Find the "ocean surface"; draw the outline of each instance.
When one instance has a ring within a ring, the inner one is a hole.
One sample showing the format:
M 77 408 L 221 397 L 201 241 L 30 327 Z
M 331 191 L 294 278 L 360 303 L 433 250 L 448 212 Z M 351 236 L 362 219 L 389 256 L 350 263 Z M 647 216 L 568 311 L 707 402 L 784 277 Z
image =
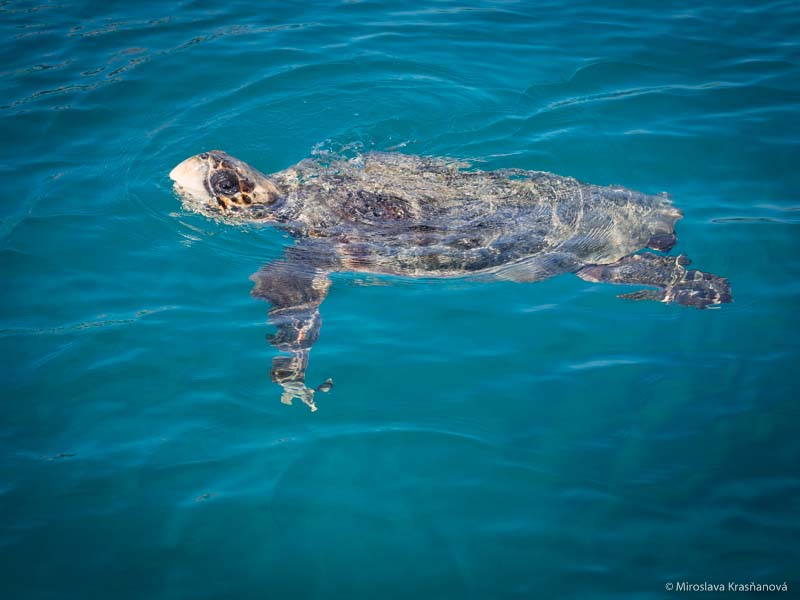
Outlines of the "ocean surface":
M 2 599 L 441 598 L 671 598 L 676 584 L 787 583 L 786 598 L 800 596 L 800 190 L 800 10 L 796 2 L 486 2 L 50 2 L 0 1 L 0 573 Z M 684 213 L 673 254 L 686 253 L 697 268 L 730 278 L 734 303 L 706 310 L 616 298 L 638 288 L 587 283 L 569 274 L 538 283 L 410 280 L 337 273 L 322 309 L 323 326 L 307 371 L 311 385 L 333 377 L 333 391 L 317 395 L 318 410 L 280 404 L 280 388 L 270 381 L 269 305 L 251 297 L 248 277 L 292 242 L 274 229 L 227 226 L 182 209 L 166 174 L 183 158 L 217 147 L 269 174 L 319 152 L 386 150 L 469 159 L 478 168 L 536 169 L 653 193 L 668 192 Z

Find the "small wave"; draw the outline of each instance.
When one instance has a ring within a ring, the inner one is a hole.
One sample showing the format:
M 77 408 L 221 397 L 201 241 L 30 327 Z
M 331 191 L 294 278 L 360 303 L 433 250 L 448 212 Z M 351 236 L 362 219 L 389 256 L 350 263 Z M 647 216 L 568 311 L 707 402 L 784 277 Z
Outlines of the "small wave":
M 651 364 L 655 361 L 649 358 L 615 357 L 617 358 L 610 358 L 589 360 L 584 362 L 570 364 L 567 368 L 570 370 L 576 371 L 611 368 L 621 366 L 626 366 L 647 364 Z
M 95 320 L 66 324 L 54 327 L 38 328 L 12 328 L 0 330 L 0 337 L 4 337 L 18 335 L 60 335 L 78 332 L 89 329 L 100 328 L 104 328 L 127 325 L 134 323 L 150 315 L 166 311 L 174 310 L 180 308 L 177 306 L 163 306 L 149 309 L 142 309 L 135 312 L 129 317 L 115 318 L 110 318 L 103 316 Z
M 740 216 L 736 216 L 734 217 L 720 217 L 711 219 L 711 223 L 719 224 L 738 223 L 762 223 L 785 224 L 793 225 L 796 224 L 800 224 L 800 219 L 782 219 L 773 217 L 759 216 L 746 217 Z

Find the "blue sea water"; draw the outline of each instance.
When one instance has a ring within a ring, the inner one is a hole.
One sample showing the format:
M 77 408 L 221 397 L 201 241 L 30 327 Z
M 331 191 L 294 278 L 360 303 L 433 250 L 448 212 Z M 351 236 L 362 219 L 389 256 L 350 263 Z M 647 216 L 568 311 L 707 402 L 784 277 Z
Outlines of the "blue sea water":
M 671 598 L 674 582 L 783 584 L 800 595 L 800 425 L 798 371 L 800 352 L 800 195 L 800 9 L 795 2 L 414 2 L 0 2 L 0 373 L 0 598 Z M 307 372 L 312 384 L 333 376 L 333 392 L 318 395 L 319 411 L 279 403 L 280 389 L 269 380 L 268 305 L 250 297 L 250 275 L 291 242 L 273 230 L 231 227 L 182 210 L 166 175 L 182 158 L 220 147 L 266 172 L 281 170 L 321 149 L 386 150 L 469 159 L 482 169 L 509 167 L 550 171 L 598 184 L 617 184 L 650 193 L 669 192 L 683 212 L 677 248 L 699 268 L 730 278 L 735 302 L 709 311 L 615 297 L 635 289 L 588 283 L 568 274 L 536 284 L 414 281 L 338 274 L 321 310 L 324 323 Z

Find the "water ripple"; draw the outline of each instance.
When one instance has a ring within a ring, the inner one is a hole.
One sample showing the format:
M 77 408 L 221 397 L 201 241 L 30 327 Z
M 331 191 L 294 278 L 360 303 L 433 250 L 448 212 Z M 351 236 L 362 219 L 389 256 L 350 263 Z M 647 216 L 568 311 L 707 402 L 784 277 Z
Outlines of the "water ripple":
M 70 3 L 0 0 L 1 60 L 0 224 L 2 395 L 0 543 L 8 576 L 0 581 L 1 597 L 102 597 L 111 588 L 136 597 L 246 597 L 264 588 L 284 597 L 382 596 L 463 597 L 654 597 L 666 578 L 719 580 L 746 572 L 783 582 L 796 566 L 797 443 L 800 262 L 797 257 L 798 27 L 797 2 L 644 5 L 579 2 L 426 2 L 398 5 L 381 2 L 198 3 Z M 209 148 L 222 148 L 271 173 L 316 153 L 355 155 L 375 149 L 467 159 L 478 169 L 534 169 L 655 193 L 669 191 L 683 212 L 676 249 L 701 268 L 730 278 L 736 302 L 714 312 L 616 298 L 639 287 L 592 284 L 568 275 L 530 285 L 337 274 L 320 312 L 324 322 L 309 369 L 309 381 L 335 380 L 314 414 L 279 403 L 280 391 L 271 381 L 266 305 L 251 298 L 249 275 L 293 241 L 273 230 L 225 225 L 182 210 L 167 175 L 176 162 Z

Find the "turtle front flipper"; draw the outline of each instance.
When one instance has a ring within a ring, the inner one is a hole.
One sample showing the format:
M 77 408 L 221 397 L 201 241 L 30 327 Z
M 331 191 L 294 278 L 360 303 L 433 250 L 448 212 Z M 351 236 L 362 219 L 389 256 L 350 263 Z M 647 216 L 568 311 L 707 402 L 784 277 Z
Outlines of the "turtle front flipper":
M 643 253 L 626 257 L 610 265 L 589 265 L 577 271 L 577 275 L 586 281 L 623 284 L 639 284 L 653 287 L 658 289 L 648 289 L 619 296 L 630 299 L 649 299 L 699 308 L 731 302 L 732 298 L 728 280 L 713 274 L 684 268 L 692 262 L 686 256 L 682 255 L 675 257 Z
M 299 399 L 315 411 L 314 389 L 306 386 L 305 377 L 310 349 L 319 337 L 321 318 L 318 310 L 327 293 L 331 283 L 328 275 L 335 267 L 334 254 L 331 248 L 323 245 L 302 244 L 288 249 L 282 259 L 267 264 L 251 276 L 255 284 L 251 293 L 255 297 L 269 301 L 272 306 L 269 312 L 269 323 L 276 327 L 276 332 L 268 336 L 269 343 L 286 355 L 275 356 L 272 363 L 271 379 L 283 387 L 282 402 L 290 405 L 295 397 Z

